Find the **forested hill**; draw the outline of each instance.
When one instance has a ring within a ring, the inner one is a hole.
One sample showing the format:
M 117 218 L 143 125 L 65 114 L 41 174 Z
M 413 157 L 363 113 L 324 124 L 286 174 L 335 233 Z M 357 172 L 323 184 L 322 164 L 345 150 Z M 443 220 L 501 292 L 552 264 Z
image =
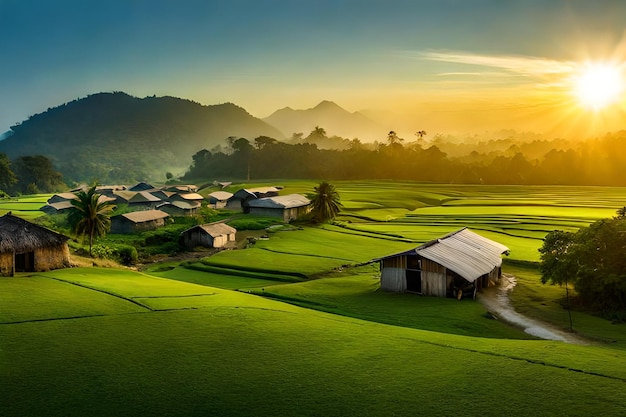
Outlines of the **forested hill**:
M 170 97 L 157 97 L 137 98 L 121 92 L 95 94 L 50 109 L 12 127 L 13 135 L 0 142 L 0 152 L 7 154 L 10 158 L 27 155 L 43 155 L 51 159 L 66 181 L 84 181 L 97 179 L 102 182 L 124 182 L 141 179 L 155 180 L 164 179 L 166 171 L 178 172 L 188 167 L 193 154 L 204 148 L 209 149 L 221 143 L 229 136 L 254 138 L 262 135 L 282 139 L 283 135 L 276 129 L 249 114 L 242 108 L 230 103 L 206 106 L 187 100 Z

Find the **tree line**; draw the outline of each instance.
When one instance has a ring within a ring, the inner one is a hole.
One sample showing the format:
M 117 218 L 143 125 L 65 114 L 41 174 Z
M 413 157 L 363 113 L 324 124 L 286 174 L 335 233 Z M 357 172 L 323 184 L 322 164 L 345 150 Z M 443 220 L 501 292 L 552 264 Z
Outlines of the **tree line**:
M 489 142 L 478 144 L 468 153 L 455 152 L 451 150 L 465 145 L 453 144 L 437 138 L 429 143 L 423 139 L 424 131 L 414 141 L 406 142 L 391 131 L 385 141 L 364 144 L 357 139 L 328 138 L 322 128 L 318 128 L 305 138 L 295 135 L 290 142 L 281 142 L 268 136 L 260 136 L 251 141 L 245 138 L 228 138 L 226 145 L 207 150 L 203 149 L 193 155 L 191 164 L 185 175 L 184 179 L 213 178 L 262 179 L 267 178 L 321 178 L 339 180 L 370 179 L 390 179 L 453 183 L 483 184 L 556 185 L 599 185 L 626 186 L 626 153 L 622 152 L 626 139 L 626 131 L 609 134 L 599 139 L 577 142 L 536 140 L 524 143 L 509 142 L 508 148 L 502 149 L 502 143 Z M 333 141 L 342 145 L 342 149 L 330 149 L 321 147 Z
M 22 156 L 10 161 L 6 154 L 0 152 L 0 195 L 16 195 L 27 194 L 50 193 L 60 191 L 67 188 L 62 176 L 55 168 L 51 160 L 46 157 L 41 155 L 29 156 Z

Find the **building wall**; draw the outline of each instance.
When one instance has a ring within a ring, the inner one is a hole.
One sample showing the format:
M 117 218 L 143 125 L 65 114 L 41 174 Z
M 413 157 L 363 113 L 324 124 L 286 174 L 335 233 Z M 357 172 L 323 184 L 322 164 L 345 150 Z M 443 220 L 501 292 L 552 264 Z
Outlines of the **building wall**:
M 69 248 L 67 244 L 60 245 L 62 246 L 51 248 L 46 248 L 36 249 L 34 252 L 34 267 L 35 271 L 40 272 L 68 267 L 70 267 L 70 257 Z
M 8 252 L 0 254 L 0 275 L 5 276 L 14 276 L 14 256 L 13 252 Z
M 58 247 L 39 248 L 34 250 L 34 263 L 33 268 L 35 272 L 43 272 L 55 269 L 59 269 L 69 267 L 71 266 L 69 248 L 66 242 Z M 0 276 L 14 276 L 15 270 L 15 254 L 12 252 L 8 252 L 0 254 Z

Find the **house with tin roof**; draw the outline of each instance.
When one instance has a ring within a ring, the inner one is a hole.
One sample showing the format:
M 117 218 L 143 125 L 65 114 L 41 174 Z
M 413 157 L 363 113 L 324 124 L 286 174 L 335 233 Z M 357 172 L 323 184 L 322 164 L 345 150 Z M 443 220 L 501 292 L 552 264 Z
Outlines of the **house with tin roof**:
M 383 290 L 394 292 L 413 292 L 425 295 L 460 298 L 465 295 L 475 296 L 478 291 L 498 282 L 501 276 L 502 254 L 508 254 L 509 250 L 506 246 L 464 228 L 409 250 L 377 259 L 380 264 L 381 272 L 380 285 Z
M 181 244 L 185 247 L 192 249 L 199 246 L 206 247 L 221 248 L 235 245 L 236 237 L 236 229 L 221 222 L 217 223 L 213 223 L 198 225 L 186 230 L 181 233 L 180 240 Z
M 254 199 L 248 202 L 249 212 L 251 214 L 269 217 L 277 217 L 286 222 L 296 219 L 310 212 L 311 208 L 311 201 L 306 197 L 299 194 L 288 194 L 290 195 L 277 196 Z

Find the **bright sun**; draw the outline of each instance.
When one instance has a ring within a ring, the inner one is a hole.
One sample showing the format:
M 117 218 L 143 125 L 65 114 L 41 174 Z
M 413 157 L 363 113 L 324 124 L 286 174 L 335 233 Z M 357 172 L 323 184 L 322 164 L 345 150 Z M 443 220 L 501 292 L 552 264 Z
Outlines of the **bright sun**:
M 617 102 L 624 90 L 624 80 L 622 72 L 619 67 L 606 64 L 589 64 L 583 68 L 580 74 L 574 80 L 574 91 L 578 99 L 583 106 L 597 111 Z

